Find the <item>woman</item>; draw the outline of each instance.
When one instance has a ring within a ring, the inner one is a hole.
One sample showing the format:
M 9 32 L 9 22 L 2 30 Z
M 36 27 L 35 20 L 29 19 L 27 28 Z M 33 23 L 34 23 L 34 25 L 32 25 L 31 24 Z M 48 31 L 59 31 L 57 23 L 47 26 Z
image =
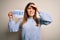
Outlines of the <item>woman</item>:
M 13 15 L 11 11 L 8 16 L 9 16 L 9 25 L 8 23 L 10 31 L 11 32 L 17 32 L 19 29 L 19 27 L 22 27 L 22 40 L 40 40 L 41 39 L 40 36 L 40 27 L 42 24 L 47 25 L 51 23 L 52 21 L 50 16 L 42 12 L 39 12 L 37 8 L 36 6 L 35 8 L 35 4 L 30 2 L 30 4 L 29 2 L 25 8 L 24 13 L 24 17 L 21 23 L 19 19 L 17 23 L 15 23 L 15 21 L 13 19 Z M 36 18 L 38 17 L 36 16 L 37 12 L 40 13 L 40 19 Z

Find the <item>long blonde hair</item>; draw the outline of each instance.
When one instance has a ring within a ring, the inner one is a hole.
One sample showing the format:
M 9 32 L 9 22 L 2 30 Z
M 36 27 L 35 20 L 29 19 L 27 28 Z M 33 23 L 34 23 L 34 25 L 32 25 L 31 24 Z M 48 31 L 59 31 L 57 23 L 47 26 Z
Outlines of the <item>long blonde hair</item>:
M 27 23 L 27 20 L 29 17 L 27 10 L 27 9 L 31 4 L 35 5 L 35 4 L 30 2 L 30 4 L 29 2 L 25 8 L 24 13 L 24 17 L 22 23 L 21 22 L 20 27 L 22 27 L 22 26 L 26 21 Z M 35 13 L 33 17 L 33 18 L 35 21 L 38 27 L 39 22 L 37 17 L 36 14 L 37 8 L 32 8 L 35 9 Z

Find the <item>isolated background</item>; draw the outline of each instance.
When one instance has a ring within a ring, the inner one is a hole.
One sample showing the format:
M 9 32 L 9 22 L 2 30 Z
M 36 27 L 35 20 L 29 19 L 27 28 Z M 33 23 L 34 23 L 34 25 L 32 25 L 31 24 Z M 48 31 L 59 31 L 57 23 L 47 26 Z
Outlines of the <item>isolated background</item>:
M 51 15 L 53 22 L 50 24 L 46 26 L 45 25 L 41 26 L 41 39 L 44 40 L 60 40 L 60 0 L 0 0 L 0 40 L 20 40 L 21 39 L 21 35 L 20 37 L 21 33 L 20 32 L 22 31 L 15 33 L 10 33 L 8 29 L 8 13 L 9 11 L 17 9 L 24 10 L 25 7 L 27 3 L 32 2 L 36 3 L 36 4 L 41 11 L 44 11 Z M 36 35 L 37 35 L 37 34 L 36 33 Z

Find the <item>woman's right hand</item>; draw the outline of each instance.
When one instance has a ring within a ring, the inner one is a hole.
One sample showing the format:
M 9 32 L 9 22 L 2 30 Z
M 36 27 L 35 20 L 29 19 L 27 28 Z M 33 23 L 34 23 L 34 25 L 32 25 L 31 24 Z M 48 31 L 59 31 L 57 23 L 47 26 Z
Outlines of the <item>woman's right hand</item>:
M 17 18 L 13 16 L 13 12 L 11 10 L 8 14 L 9 20 L 14 20 L 16 24 L 19 20 L 21 19 L 19 18 Z
M 13 13 L 11 12 L 8 13 L 9 20 L 12 20 L 13 18 Z

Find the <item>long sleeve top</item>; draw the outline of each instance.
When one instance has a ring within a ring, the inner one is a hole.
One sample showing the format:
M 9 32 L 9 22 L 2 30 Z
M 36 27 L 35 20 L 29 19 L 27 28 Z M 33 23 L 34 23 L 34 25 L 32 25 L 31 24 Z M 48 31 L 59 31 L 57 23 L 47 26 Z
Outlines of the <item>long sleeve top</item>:
M 52 21 L 51 17 L 46 13 L 42 12 L 40 12 L 40 20 L 39 18 L 40 25 L 38 28 L 36 25 L 36 23 L 34 19 L 32 18 L 28 18 L 26 24 L 25 22 L 22 28 L 22 40 L 41 40 L 40 33 L 40 27 L 42 25 L 47 25 L 51 23 Z M 9 26 L 9 31 L 12 32 L 18 32 L 19 30 L 19 26 L 21 22 L 20 21 L 20 20 L 15 24 L 14 20 L 9 20 L 8 25 L 9 25 L 8 28 Z M 19 12 L 22 13 L 24 12 Z

